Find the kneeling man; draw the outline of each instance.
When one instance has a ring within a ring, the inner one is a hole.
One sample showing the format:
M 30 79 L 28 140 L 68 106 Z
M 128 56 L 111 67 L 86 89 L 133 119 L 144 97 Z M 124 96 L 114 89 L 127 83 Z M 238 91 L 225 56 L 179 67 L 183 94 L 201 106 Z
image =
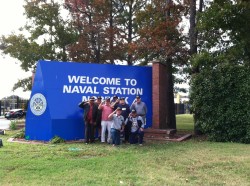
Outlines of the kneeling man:
M 142 117 L 141 116 L 137 116 L 136 110 L 133 109 L 130 114 L 128 118 L 126 119 L 125 124 L 126 126 L 127 124 L 130 129 L 130 136 L 129 138 L 130 144 L 134 144 L 138 143 L 138 136 L 139 138 L 139 143 L 141 146 L 143 142 L 144 132 L 144 121 Z
M 121 114 L 122 110 L 119 106 L 117 109 L 108 116 L 108 118 L 113 120 L 113 122 L 111 126 L 111 134 L 112 142 L 113 146 L 120 145 L 120 132 L 123 131 L 124 125 L 124 118 Z

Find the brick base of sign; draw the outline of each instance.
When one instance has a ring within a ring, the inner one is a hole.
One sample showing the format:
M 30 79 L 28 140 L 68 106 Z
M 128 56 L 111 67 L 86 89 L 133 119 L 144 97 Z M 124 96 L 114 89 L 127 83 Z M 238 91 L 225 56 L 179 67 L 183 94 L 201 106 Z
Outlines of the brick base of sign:
M 147 141 L 167 141 L 180 142 L 188 139 L 192 137 L 192 134 L 178 134 L 175 129 L 155 129 L 149 128 L 151 129 L 145 129 L 144 132 L 144 140 Z
M 167 80 L 166 73 L 166 66 L 163 64 L 159 62 L 154 62 L 152 66 L 152 101 L 153 107 L 152 128 L 157 129 L 165 129 L 167 128 L 166 119 L 166 94 L 166 78 Z

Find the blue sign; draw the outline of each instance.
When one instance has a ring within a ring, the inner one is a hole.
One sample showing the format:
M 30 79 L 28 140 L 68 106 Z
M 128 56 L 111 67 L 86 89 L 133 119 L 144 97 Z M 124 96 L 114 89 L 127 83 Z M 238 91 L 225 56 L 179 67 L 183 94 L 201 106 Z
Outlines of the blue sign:
M 32 140 L 42 140 L 47 141 L 51 139 L 55 136 L 58 136 L 66 140 L 75 140 L 84 139 L 84 132 L 83 109 L 79 108 L 78 105 L 81 101 L 88 100 L 90 96 L 114 97 L 112 95 L 117 95 L 119 97 L 125 97 L 128 104 L 131 105 L 137 95 L 141 95 L 142 101 L 146 103 L 148 110 L 146 128 L 151 127 L 152 125 L 152 67 L 127 66 L 102 64 L 79 63 L 50 61 L 39 61 L 37 67 L 30 100 L 26 118 L 26 138 Z

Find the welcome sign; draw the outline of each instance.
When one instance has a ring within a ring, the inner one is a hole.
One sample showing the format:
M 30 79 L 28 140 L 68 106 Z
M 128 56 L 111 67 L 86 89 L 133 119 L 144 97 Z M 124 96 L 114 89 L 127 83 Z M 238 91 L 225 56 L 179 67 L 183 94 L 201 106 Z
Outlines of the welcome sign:
M 79 108 L 78 104 L 82 101 L 88 100 L 92 96 L 96 97 L 101 95 L 103 98 L 116 96 L 121 97 L 125 97 L 128 104 L 131 105 L 137 94 L 141 96 L 143 102 L 145 102 L 148 108 L 146 129 L 147 128 L 152 126 L 152 68 L 150 67 L 111 65 L 103 64 L 80 63 L 49 61 L 39 61 L 37 67 L 30 100 L 26 118 L 26 138 L 32 140 L 43 140 L 47 141 L 51 139 L 55 136 L 58 136 L 66 140 L 76 140 L 84 138 L 84 132 L 83 109 Z

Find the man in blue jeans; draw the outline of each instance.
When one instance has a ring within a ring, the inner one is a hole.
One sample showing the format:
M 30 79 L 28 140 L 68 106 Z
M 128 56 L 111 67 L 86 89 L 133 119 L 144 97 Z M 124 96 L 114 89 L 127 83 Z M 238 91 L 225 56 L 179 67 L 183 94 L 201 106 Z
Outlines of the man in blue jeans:
M 117 106 L 118 107 L 120 107 L 122 111 L 121 114 L 124 118 L 125 121 L 128 117 L 130 113 L 130 107 L 126 102 L 124 97 L 121 97 L 119 101 L 119 102 L 116 107 L 114 107 L 115 110 Z M 124 132 L 124 140 L 125 144 L 127 142 L 129 142 L 130 128 L 128 128 L 128 125 L 125 125 Z
M 113 147 L 114 146 L 120 145 L 120 132 L 123 131 L 124 123 L 124 117 L 121 115 L 122 109 L 119 107 L 107 117 L 110 119 L 112 119 L 113 123 L 112 121 L 111 128 L 111 135 Z
M 144 133 L 144 121 L 142 117 L 141 116 L 137 116 L 136 110 L 132 109 L 132 110 L 128 118 L 126 119 L 125 124 L 126 126 L 127 124 L 130 129 L 131 133 L 129 138 L 130 144 L 134 144 L 138 143 L 138 139 L 139 141 L 139 145 L 142 145 L 143 141 Z

